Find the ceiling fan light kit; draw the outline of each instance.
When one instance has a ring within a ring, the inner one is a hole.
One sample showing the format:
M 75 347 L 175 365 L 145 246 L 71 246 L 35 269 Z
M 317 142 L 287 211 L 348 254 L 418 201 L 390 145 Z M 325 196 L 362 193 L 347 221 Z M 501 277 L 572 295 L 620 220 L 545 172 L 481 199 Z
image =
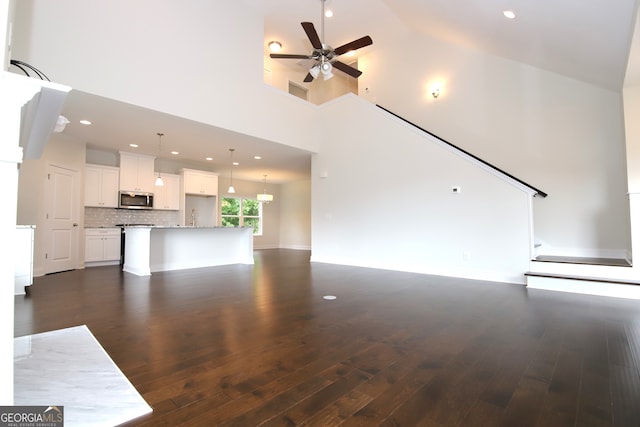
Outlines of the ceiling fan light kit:
M 282 44 L 278 41 L 270 41 L 268 45 L 271 52 L 272 52 L 276 53 L 280 51 L 282 47 Z
M 372 40 L 370 36 L 365 36 L 334 49 L 324 42 L 324 25 L 325 9 L 324 11 L 325 0 L 320 0 L 321 4 L 321 30 L 322 40 L 318 35 L 313 23 L 309 22 L 302 22 L 301 24 L 313 48 L 312 53 L 308 55 L 298 54 L 285 54 L 271 53 L 269 57 L 279 59 L 310 59 L 316 62 L 310 69 L 303 81 L 309 83 L 319 76 L 319 72 L 322 72 L 325 81 L 333 77 L 332 71 L 334 67 L 339 70 L 352 77 L 357 78 L 363 73 L 359 70 L 337 59 L 341 55 L 349 53 L 372 44 Z
M 332 77 L 332 68 L 333 68 L 330 62 L 324 62 L 324 60 L 321 64 L 320 69 L 323 74 L 325 77 L 325 79 Z

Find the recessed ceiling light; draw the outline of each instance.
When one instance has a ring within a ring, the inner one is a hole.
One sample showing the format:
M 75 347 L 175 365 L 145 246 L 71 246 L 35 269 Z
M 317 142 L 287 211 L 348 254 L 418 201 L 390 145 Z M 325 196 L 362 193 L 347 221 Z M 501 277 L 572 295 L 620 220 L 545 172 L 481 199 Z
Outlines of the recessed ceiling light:
M 331 11 L 330 9 L 325 11 L 325 17 L 330 18 L 334 15 L 333 14 L 332 9 Z
M 90 125 L 92 124 L 91 121 L 83 119 L 84 120 L 80 120 L 80 123 L 84 125 Z
M 516 15 L 515 14 L 512 10 L 506 10 L 502 12 L 504 13 L 503 14 L 506 18 L 511 19 L 515 19 Z
M 137 144 L 132 144 L 134 143 L 128 145 L 133 148 L 137 148 L 140 146 Z
M 176 151 L 171 151 L 171 154 L 176 155 L 178 155 L 180 153 Z
M 211 157 L 207 157 L 206 159 L 207 161 L 211 161 L 214 159 Z
M 262 158 L 261 156 L 254 156 L 254 159 L 259 160 L 263 159 Z
M 234 166 L 238 166 L 239 164 L 239 162 L 234 162 L 232 163 Z

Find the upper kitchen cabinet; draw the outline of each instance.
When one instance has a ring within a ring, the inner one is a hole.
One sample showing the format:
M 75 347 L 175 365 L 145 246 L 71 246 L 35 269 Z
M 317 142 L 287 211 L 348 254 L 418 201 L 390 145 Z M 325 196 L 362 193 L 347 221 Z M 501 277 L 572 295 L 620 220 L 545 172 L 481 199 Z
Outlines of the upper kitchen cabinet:
M 154 161 L 155 157 L 124 152 L 120 152 L 120 191 L 132 191 L 139 192 L 154 193 L 155 188 L 154 183 Z
M 88 164 L 85 167 L 85 206 L 91 207 L 118 208 L 119 174 L 119 168 Z
M 218 190 L 218 175 L 214 173 L 210 172 L 188 169 L 182 169 L 182 171 L 184 182 L 184 194 L 191 194 L 207 196 L 217 196 Z
M 161 173 L 160 175 L 162 178 L 164 185 L 162 186 L 156 186 L 154 192 L 154 209 L 165 210 L 180 210 L 180 175 L 167 174 Z

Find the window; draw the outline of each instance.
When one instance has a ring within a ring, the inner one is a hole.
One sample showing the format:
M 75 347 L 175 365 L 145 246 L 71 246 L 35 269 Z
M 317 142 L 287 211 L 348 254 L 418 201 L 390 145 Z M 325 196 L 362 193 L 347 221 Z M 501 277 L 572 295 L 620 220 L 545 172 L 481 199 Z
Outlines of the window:
M 256 199 L 225 198 L 221 201 L 222 225 L 226 227 L 237 227 L 241 226 L 248 227 L 253 227 L 253 235 L 262 235 L 262 205 Z

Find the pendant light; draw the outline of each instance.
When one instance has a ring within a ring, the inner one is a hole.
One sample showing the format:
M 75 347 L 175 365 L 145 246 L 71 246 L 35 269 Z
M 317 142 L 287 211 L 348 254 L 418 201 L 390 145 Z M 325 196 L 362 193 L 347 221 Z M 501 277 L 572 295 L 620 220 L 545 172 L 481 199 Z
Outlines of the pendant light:
M 155 180 L 155 186 L 164 186 L 164 183 L 159 171 L 158 170 L 158 175 Z M 160 159 L 161 149 L 161 139 L 164 134 L 162 133 L 157 133 L 157 134 L 159 137 L 158 159 L 159 160 Z
M 228 189 L 228 193 L 232 193 L 231 194 L 235 193 L 235 190 L 233 186 L 233 152 L 236 151 L 232 148 L 229 149 L 230 153 L 231 160 L 230 177 L 230 185 Z
M 265 173 L 264 178 L 264 188 L 263 193 L 257 194 L 257 199 L 259 202 L 268 203 L 272 201 L 273 201 L 273 195 L 271 194 L 267 194 L 266 189 L 266 179 L 267 175 Z

